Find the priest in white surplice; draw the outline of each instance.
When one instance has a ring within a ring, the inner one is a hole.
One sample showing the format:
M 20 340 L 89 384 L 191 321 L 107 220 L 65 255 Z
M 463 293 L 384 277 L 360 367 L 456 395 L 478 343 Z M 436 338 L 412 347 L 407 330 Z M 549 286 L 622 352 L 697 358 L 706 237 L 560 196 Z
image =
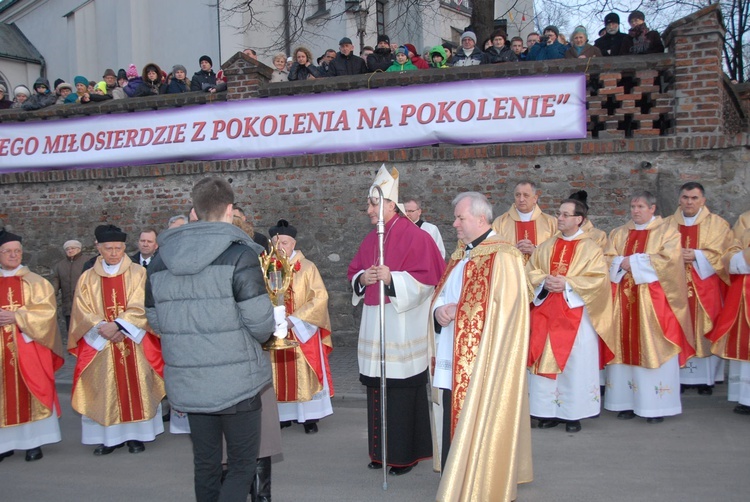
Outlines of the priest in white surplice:
M 531 415 L 539 419 L 538 427 L 544 429 L 565 423 L 567 432 L 575 433 L 581 430 L 580 420 L 599 415 L 601 404 L 599 373 L 600 363 L 599 342 L 600 336 L 604 344 L 603 362 L 612 358 L 612 311 L 611 290 L 607 267 L 601 248 L 581 228 L 587 217 L 587 207 L 580 200 L 566 199 L 561 205 L 557 215 L 558 233 L 538 246 L 525 267 L 531 283 L 535 289 L 531 319 L 530 349 L 528 355 L 530 408 Z

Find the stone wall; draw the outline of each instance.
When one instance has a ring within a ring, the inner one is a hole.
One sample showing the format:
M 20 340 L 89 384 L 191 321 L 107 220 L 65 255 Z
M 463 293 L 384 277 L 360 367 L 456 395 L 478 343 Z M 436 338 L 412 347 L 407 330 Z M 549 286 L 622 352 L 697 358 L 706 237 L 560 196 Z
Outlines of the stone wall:
M 346 99 L 346 91 L 355 89 L 537 74 L 586 73 L 588 85 L 589 135 L 583 140 L 466 146 L 439 145 L 399 150 L 353 153 L 203 162 L 186 162 L 101 169 L 8 173 L 0 175 L 0 217 L 8 226 L 24 235 L 25 263 L 44 274 L 62 256 L 61 243 L 70 238 L 80 238 L 91 252 L 93 227 L 105 221 L 117 224 L 130 233 L 129 246 L 134 249 L 139 228 L 148 225 L 163 227 L 170 216 L 188 211 L 191 185 L 206 175 L 220 175 L 230 179 L 237 193 L 237 201 L 249 211 L 257 228 L 264 232 L 281 217 L 288 219 L 299 228 L 299 248 L 320 267 L 331 297 L 330 306 L 336 344 L 355 344 L 358 324 L 357 309 L 351 308 L 346 268 L 364 234 L 371 228 L 364 212 L 368 187 L 382 162 L 401 171 L 401 197 L 416 197 L 424 200 L 424 217 L 439 226 L 449 249 L 454 241 L 451 200 L 459 191 L 474 190 L 486 193 L 499 215 L 512 203 L 512 187 L 520 178 L 537 181 L 542 188 L 541 207 L 550 212 L 575 189 L 589 191 L 593 223 L 607 231 L 627 220 L 628 193 L 639 188 L 656 192 L 662 214 L 674 212 L 679 184 L 698 179 L 707 186 L 710 209 L 733 222 L 737 215 L 749 208 L 750 174 L 745 110 L 749 92 L 726 81 L 720 70 L 719 49 L 723 30 L 718 9 L 714 5 L 675 23 L 663 34 L 670 51 L 660 55 L 495 65 L 466 69 L 428 70 L 397 75 L 383 74 L 268 85 L 270 69 L 238 53 L 223 65 L 229 80 L 227 92 L 215 96 L 199 93 L 144 98 L 102 104 L 50 108 L 34 113 L 0 111 L 0 122 L 27 120 L 62 120 L 82 114 L 116 113 L 181 106 L 210 106 L 216 100 L 257 99 L 291 94 L 330 93 L 332 99 Z

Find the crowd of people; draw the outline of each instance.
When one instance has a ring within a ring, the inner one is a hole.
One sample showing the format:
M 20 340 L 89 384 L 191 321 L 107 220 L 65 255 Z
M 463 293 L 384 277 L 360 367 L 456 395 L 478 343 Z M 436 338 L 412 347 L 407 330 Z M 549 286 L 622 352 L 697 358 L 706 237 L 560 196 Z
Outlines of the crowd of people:
M 422 69 L 458 67 L 509 62 L 618 56 L 622 55 L 660 53 L 665 49 L 658 32 L 648 29 L 643 12 L 633 11 L 628 18 L 630 28 L 627 33 L 621 32 L 619 14 L 611 13 L 604 18 L 604 27 L 592 45 L 585 27 L 578 25 L 570 36 L 570 43 L 555 25 L 546 26 L 541 34 L 534 32 L 527 36 L 525 46 L 522 37 L 509 38 L 507 33 L 501 29 L 495 31 L 480 44 L 474 31 L 466 31 L 461 35 L 459 48 L 449 42 L 426 48 L 421 55 L 412 43 L 394 44 L 387 35 L 378 35 L 376 47 L 364 46 L 357 57 L 350 37 L 343 37 L 339 43 L 339 52 L 329 48 L 321 57 L 315 59 L 310 50 L 302 46 L 296 48 L 290 56 L 282 52 L 273 56 L 271 82 L 294 81 L 378 72 L 399 72 Z M 199 58 L 199 69 L 189 79 L 186 67 L 180 64 L 174 65 L 169 73 L 153 63 L 146 64 L 140 72 L 134 64 L 117 72 L 106 68 L 99 82 L 80 75 L 75 77 L 72 84 L 58 78 L 52 87 L 47 79 L 40 77 L 32 86 L 18 85 L 13 89 L 12 100 L 7 97 L 9 90 L 0 85 L 0 109 L 15 108 L 34 110 L 58 104 L 81 104 L 126 98 L 197 91 L 214 92 L 226 90 L 226 79 L 222 71 L 214 72 L 212 59 L 206 55 Z M 257 53 L 251 48 L 243 52 L 253 59 L 257 59 Z
M 367 214 L 374 229 L 366 235 L 348 267 L 353 306 L 363 302 L 358 349 L 359 377 L 367 392 L 369 468 L 401 476 L 429 457 L 442 475 L 437 499 L 513 500 L 517 483 L 531 480 L 530 425 L 546 430 L 562 425 L 569 434 L 582 431 L 582 421 L 608 410 L 624 421 L 640 417 L 654 425 L 682 412 L 681 393 L 691 390 L 706 396 L 728 375 L 728 400 L 738 402 L 733 412 L 750 416 L 750 210 L 740 216 L 734 227 L 708 209 L 704 186 L 692 181 L 681 185 L 674 214 L 658 217 L 655 197 L 647 191 L 635 192 L 629 200 L 630 220 L 607 234 L 591 225 L 587 193 L 581 190 L 561 200 L 555 217 L 541 211 L 537 184 L 525 180 L 514 185 L 512 206 L 496 219 L 485 195 L 464 191 L 453 200 L 457 246 L 447 261 L 440 231 L 422 218 L 422 204 L 414 198 L 399 203 L 399 172 L 382 167 L 374 180 L 383 197 L 368 197 Z M 280 429 L 297 422 L 309 434 L 317 433 L 319 420 L 332 413 L 333 382 L 327 362 L 332 346 L 327 290 L 316 266 L 297 249 L 297 228 L 284 219 L 269 229 L 270 243 L 288 262 L 259 260 L 269 244 L 234 203 L 233 189 L 224 179 L 206 177 L 194 186 L 190 214 L 171 217 L 166 231 L 142 228 L 134 256 L 124 254 L 128 235 L 115 225 L 99 225 L 94 232 L 98 256 L 86 260 L 79 239 L 64 242 L 65 258 L 55 265 L 52 284 L 23 266 L 22 237 L 0 229 L 0 323 L 3 339 L 0 380 L 6 405 L 0 409 L 0 461 L 23 449 L 29 462 L 43 458 L 42 445 L 60 441 L 54 373 L 64 361 L 57 319 L 57 291 L 62 292 L 61 312 L 67 327 L 67 350 L 77 358 L 71 397 L 73 408 L 82 415 L 82 443 L 96 445 L 94 456 L 109 455 L 125 445 L 132 454 L 142 453 L 170 421 L 193 439 L 196 497 L 200 501 L 253 493 L 255 501 L 271 500 L 271 456 L 281 452 Z M 285 269 L 290 287 L 276 307 L 266 293 L 271 274 Z M 263 351 L 261 345 L 278 331 L 300 345 L 290 350 Z M 382 307 L 386 336 L 386 395 L 382 397 L 379 323 Z M 383 458 L 380 436 L 382 399 L 387 402 L 387 458 Z M 226 439 L 226 469 L 222 470 L 221 437 Z M 376 229 L 383 225 L 382 265 Z M 166 395 L 172 412 L 161 413 Z

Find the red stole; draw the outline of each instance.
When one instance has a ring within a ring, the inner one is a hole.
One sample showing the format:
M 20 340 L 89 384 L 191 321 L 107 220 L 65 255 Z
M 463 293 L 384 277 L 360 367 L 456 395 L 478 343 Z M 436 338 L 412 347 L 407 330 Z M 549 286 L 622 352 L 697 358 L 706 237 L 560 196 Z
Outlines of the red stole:
M 730 287 L 725 300 L 725 304 L 716 322 L 713 330 L 705 336 L 714 343 L 725 335 L 727 338 L 724 353 L 719 355 L 726 358 L 750 362 L 750 275 L 732 275 Z
M 640 330 L 639 301 L 639 287 L 635 282 L 631 273 L 627 272 L 619 284 L 619 291 L 622 315 L 620 319 L 622 336 L 621 344 L 622 344 L 623 363 L 636 366 L 640 365 Z M 640 230 L 630 229 L 626 242 L 623 256 L 629 256 L 645 252 L 647 242 L 650 230 Z
M 689 311 L 694 327 L 696 323 L 696 317 L 700 312 L 701 306 L 711 320 L 714 324 L 721 312 L 723 292 L 726 286 L 716 273 L 705 280 L 701 279 L 692 264 L 686 264 L 685 269 L 687 280 Z M 679 231 L 681 235 L 681 244 L 683 249 L 699 249 L 699 225 L 686 226 L 679 224 Z M 712 333 L 713 329 L 706 334 L 696 332 L 696 336 L 707 336 Z
M 59 417 L 61 411 L 54 382 L 54 372 L 63 365 L 64 360 L 46 347 L 34 342 L 25 343 L 17 324 L 2 326 L 2 345 L 4 365 L 2 369 L 3 375 L 2 401 L 6 412 L 6 426 L 20 425 L 32 421 L 32 395 L 48 409 L 56 408 Z M 0 277 L 0 299 L 2 309 L 14 311 L 25 305 L 21 276 L 11 277 Z
M 463 271 L 463 283 L 464 287 L 458 302 L 454 324 L 457 328 L 455 334 L 453 366 L 453 381 L 451 415 L 451 439 L 455 431 L 470 382 L 474 363 L 477 356 L 489 306 L 493 266 L 496 254 L 492 253 L 468 261 Z M 451 261 L 451 269 L 456 266 L 457 261 Z M 449 276 L 449 271 L 444 277 Z
M 577 335 L 583 312 L 583 307 L 571 308 L 566 303 L 563 293 L 550 293 L 541 305 L 531 307 L 531 329 L 529 351 L 527 362 L 527 366 L 531 368 L 533 373 L 556 380 L 556 374 L 535 373 L 542 355 L 548 338 L 557 364 L 562 373 L 565 367 Z M 550 275 L 557 276 L 565 276 L 575 255 L 575 250 L 580 240 L 567 241 L 561 238 L 556 240 L 549 264 Z

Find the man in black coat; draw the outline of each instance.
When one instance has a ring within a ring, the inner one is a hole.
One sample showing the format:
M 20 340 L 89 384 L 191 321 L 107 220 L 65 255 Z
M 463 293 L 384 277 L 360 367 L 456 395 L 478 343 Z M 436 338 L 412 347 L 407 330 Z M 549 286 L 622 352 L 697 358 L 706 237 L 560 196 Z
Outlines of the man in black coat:
M 330 63 L 328 71 L 329 76 L 357 75 L 367 73 L 367 66 L 364 60 L 353 53 L 354 48 L 350 39 L 345 37 L 340 40 L 340 51 Z
M 367 61 L 367 65 L 369 72 L 373 72 L 380 70 L 385 72 L 392 64 L 395 59 L 394 55 L 391 50 L 389 37 L 383 34 L 378 36 L 376 48 L 373 53 L 368 56 Z
M 139 235 L 138 247 L 139 251 L 130 257 L 133 262 L 143 266 L 148 267 L 153 257 L 158 253 L 157 232 L 154 228 L 144 228 Z
M 623 42 L 629 37 L 627 35 L 619 31 L 620 21 L 618 14 L 614 13 L 610 13 L 605 17 L 604 21 L 606 33 L 595 41 L 594 45 L 600 50 L 604 57 L 620 55 Z

